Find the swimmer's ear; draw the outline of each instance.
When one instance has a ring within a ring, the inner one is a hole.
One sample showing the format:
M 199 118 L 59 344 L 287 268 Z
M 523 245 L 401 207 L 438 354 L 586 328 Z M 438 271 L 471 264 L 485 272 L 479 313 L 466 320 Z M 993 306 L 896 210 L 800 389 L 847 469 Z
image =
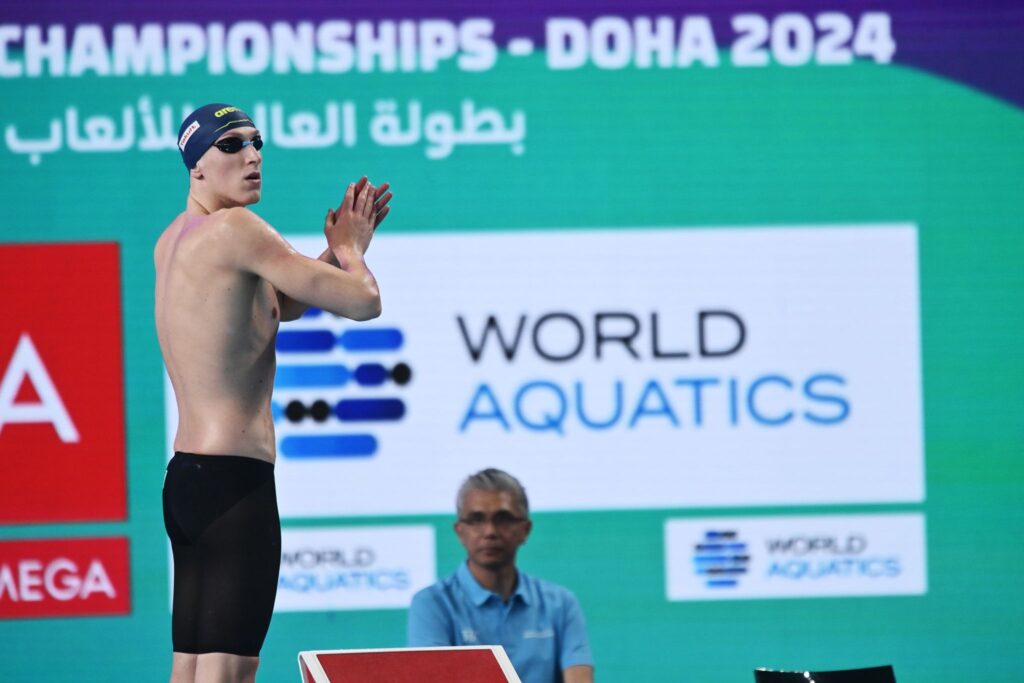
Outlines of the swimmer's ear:
M 189 169 L 190 178 L 198 180 L 202 180 L 204 177 L 203 173 L 197 163 L 197 165 Z

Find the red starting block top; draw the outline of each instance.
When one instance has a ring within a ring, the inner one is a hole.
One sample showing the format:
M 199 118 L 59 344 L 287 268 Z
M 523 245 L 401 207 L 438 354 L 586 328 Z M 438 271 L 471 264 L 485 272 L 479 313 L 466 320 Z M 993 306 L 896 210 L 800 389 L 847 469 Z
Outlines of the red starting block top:
M 304 651 L 299 653 L 299 666 L 303 683 L 450 683 L 455 680 L 464 683 L 521 683 L 502 646 L 464 646 L 455 647 Z

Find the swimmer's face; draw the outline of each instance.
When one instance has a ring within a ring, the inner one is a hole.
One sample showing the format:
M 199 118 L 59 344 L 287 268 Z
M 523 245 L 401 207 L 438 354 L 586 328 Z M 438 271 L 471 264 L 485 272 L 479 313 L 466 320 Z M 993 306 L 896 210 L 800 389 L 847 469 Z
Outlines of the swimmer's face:
M 262 185 L 261 167 L 262 159 L 261 154 L 257 147 L 262 144 L 259 131 L 253 127 L 239 127 L 226 132 L 204 153 L 193 170 L 193 178 L 198 173 L 207 190 L 216 196 L 221 207 L 244 206 L 260 201 Z

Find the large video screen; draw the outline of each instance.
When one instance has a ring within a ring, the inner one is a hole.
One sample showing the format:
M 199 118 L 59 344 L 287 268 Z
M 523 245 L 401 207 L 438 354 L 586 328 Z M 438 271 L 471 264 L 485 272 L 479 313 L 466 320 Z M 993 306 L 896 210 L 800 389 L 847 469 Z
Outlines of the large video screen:
M 455 492 L 466 475 L 493 465 L 518 476 L 529 492 L 534 528 L 518 559 L 522 570 L 571 588 L 585 611 L 598 681 L 750 681 L 753 668 L 838 669 L 892 663 L 901 682 L 1013 681 L 1024 645 L 1020 584 L 1024 426 L 1024 8 L 1001 2 L 782 3 L 558 2 L 262 2 L 235 9 L 188 0 L 174 4 L 45 2 L 9 4 L 0 11 L 0 282 L 8 304 L 0 334 L 0 681 L 159 680 L 170 672 L 171 553 L 162 522 L 161 487 L 179 416 L 155 334 L 153 246 L 162 231 L 185 207 L 189 181 L 178 150 L 178 125 L 196 106 L 221 101 L 249 112 L 264 138 L 262 200 L 252 207 L 299 251 L 314 257 L 324 249 L 323 217 L 355 179 L 390 182 L 395 197 L 366 257 L 384 298 L 382 316 L 360 324 L 314 309 L 280 328 L 273 400 L 283 546 L 276 612 L 262 654 L 260 680 L 295 680 L 299 650 L 403 646 L 411 595 L 454 571 L 466 556 L 453 532 Z

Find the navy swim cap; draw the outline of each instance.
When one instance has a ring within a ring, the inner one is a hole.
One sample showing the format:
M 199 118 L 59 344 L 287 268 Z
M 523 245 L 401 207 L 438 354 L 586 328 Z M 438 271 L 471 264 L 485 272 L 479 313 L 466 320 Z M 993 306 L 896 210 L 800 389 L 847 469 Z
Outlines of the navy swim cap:
M 212 103 L 199 108 L 185 118 L 179 129 L 178 144 L 184 163 L 188 169 L 193 168 L 201 157 L 223 133 L 234 127 L 255 126 L 249 116 L 236 107 L 221 103 Z

